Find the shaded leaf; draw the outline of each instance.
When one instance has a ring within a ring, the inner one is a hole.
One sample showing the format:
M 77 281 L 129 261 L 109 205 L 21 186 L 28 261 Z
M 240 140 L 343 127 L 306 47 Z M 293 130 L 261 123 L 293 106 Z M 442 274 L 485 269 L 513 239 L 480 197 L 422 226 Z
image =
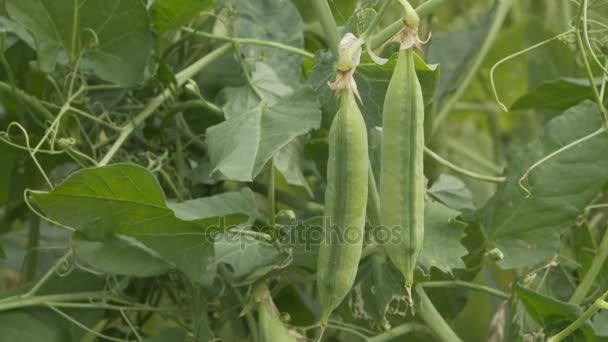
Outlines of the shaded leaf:
M 498 247 L 506 257 L 498 263 L 502 268 L 526 267 L 542 261 L 550 257 L 558 250 L 560 233 L 571 224 L 608 181 L 608 156 L 605 152 L 605 148 L 608 144 L 608 134 L 600 134 L 552 158 L 533 170 L 523 184 L 531 193 L 529 197 L 519 185 L 519 180 L 530 166 L 539 160 L 562 147 L 596 131 L 601 127 L 599 112 L 595 103 L 586 101 L 572 108 L 550 121 L 546 126 L 542 135 L 513 157 L 512 162 L 506 172 L 507 180 L 499 186 L 498 190 L 482 210 L 481 217 L 482 227 L 491 248 Z
M 11 17 L 25 27 L 35 38 L 41 68 L 47 72 L 53 71 L 57 62 L 64 64 L 68 62 L 73 63 L 82 55 L 81 66 L 92 69 L 101 79 L 124 85 L 133 85 L 143 79 L 143 72 L 152 51 L 153 37 L 149 30 L 146 10 L 142 2 L 137 0 L 7 0 L 6 7 Z
M 529 315 L 538 323 L 542 326 L 545 334 L 550 336 L 562 330 L 576 320 L 583 314 L 583 310 L 578 306 L 569 303 L 563 302 L 533 291 L 522 286 L 519 283 L 514 286 L 514 292 L 525 307 Z M 589 322 L 585 322 L 581 328 L 574 335 L 581 334 L 585 337 L 585 341 L 594 341 L 592 329 Z
M 455 218 L 461 214 L 439 203 L 427 200 L 425 204 L 425 226 L 423 247 L 419 259 L 420 265 L 428 272 L 431 267 L 435 267 L 443 272 L 451 274 L 454 269 L 461 268 L 466 268 L 462 258 L 468 254 L 467 249 L 462 245 L 460 241 L 464 235 L 465 225 L 461 223 L 455 222 Z
M 200 13 L 208 8 L 213 4 L 213 0 L 155 0 L 150 10 L 150 14 L 152 26 L 157 32 L 163 32 L 174 29 L 186 24 Z
M 473 195 L 464 182 L 459 179 L 458 177 L 447 174 L 441 174 L 437 180 L 433 184 L 428 191 L 430 195 L 450 208 L 457 210 L 475 210 L 476 208 L 473 199 Z
M 244 38 L 253 38 L 286 44 L 299 48 L 304 48 L 303 23 L 299 13 L 291 1 L 275 0 L 257 0 L 253 1 L 233 0 L 224 0 L 225 5 L 233 9 L 235 14 L 233 24 L 234 36 Z M 247 60 L 256 61 L 260 60 L 272 66 L 282 78 L 283 83 L 290 85 L 300 84 L 302 59 L 300 55 L 272 48 L 250 45 L 242 46 L 242 51 Z
M 243 101 L 243 96 L 238 105 L 230 102 L 226 104 L 227 114 L 227 121 L 207 129 L 210 159 L 214 167 L 214 172 L 218 172 L 230 179 L 241 181 L 252 181 L 261 171 L 266 164 L 278 151 L 298 137 L 318 127 L 321 119 L 317 101 L 311 88 L 304 87 L 297 90 L 288 96 L 277 99 L 272 96 L 285 94 L 275 92 L 271 95 L 264 91 L 264 99 L 248 100 Z
M 567 78 L 559 78 L 561 79 L 541 82 L 537 87 L 533 89 L 527 94 L 519 98 L 509 109 L 514 110 L 544 109 L 565 110 L 579 103 L 584 100 L 593 100 L 593 95 L 590 84 L 587 79 Z M 603 81 L 598 80 L 596 85 L 601 85 Z
M 95 269 L 105 273 L 121 275 L 125 275 L 141 277 L 147 277 L 166 273 L 172 266 L 154 251 L 135 240 L 122 236 L 112 236 L 102 241 L 92 241 L 76 238 L 72 240 L 72 246 L 77 256 Z

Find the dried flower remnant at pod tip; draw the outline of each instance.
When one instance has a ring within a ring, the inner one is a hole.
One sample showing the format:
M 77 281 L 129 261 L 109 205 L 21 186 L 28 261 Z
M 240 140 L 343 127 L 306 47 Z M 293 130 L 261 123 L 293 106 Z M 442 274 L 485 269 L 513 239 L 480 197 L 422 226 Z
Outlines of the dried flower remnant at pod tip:
M 328 83 L 329 87 L 338 94 L 345 90 L 350 89 L 356 96 L 361 103 L 361 100 L 354 77 L 355 70 L 360 63 L 362 51 L 361 47 L 363 42 L 351 33 L 347 33 L 341 41 L 338 51 L 339 54 L 336 68 L 336 81 Z
M 429 31 L 429 35 L 426 40 L 420 39 L 419 34 L 419 28 L 418 24 L 412 25 L 406 23 L 403 29 L 396 34 L 387 41 L 382 47 L 383 48 L 388 44 L 396 42 L 400 44 L 400 49 L 405 50 L 409 49 L 415 46 L 418 50 L 422 50 L 422 44 L 427 44 L 431 37 L 431 33 Z

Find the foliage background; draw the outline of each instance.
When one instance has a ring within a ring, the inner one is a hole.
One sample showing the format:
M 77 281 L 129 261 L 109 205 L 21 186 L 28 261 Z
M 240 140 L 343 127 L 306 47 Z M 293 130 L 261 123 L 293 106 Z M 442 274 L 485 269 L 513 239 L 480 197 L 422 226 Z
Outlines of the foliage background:
M 316 257 L 314 243 L 307 249 L 286 239 L 309 225 L 318 225 L 323 211 L 328 129 L 336 109 L 335 95 L 326 85 L 335 75 L 333 56 L 327 52 L 327 38 L 308 0 L 153 0 L 4 0 L 1 4 L 0 107 L 0 222 L 0 336 L 8 341 L 94 341 L 100 333 L 106 338 L 157 341 L 225 339 L 231 341 L 256 340 L 253 285 L 265 280 L 286 323 L 313 339 L 318 311 L 314 280 Z M 555 334 L 576 319 L 607 288 L 608 266 L 600 267 L 586 296 L 578 303 L 567 303 L 604 248 L 606 217 L 602 210 L 608 178 L 608 138 L 602 133 L 535 168 L 521 184 L 532 193 L 528 198 L 519 183 L 528 168 L 542 158 L 602 127 L 581 52 L 572 33 L 515 58 L 496 68 L 494 83 L 501 100 L 511 110 L 504 112 L 495 99 L 489 72 L 500 59 L 571 29 L 578 10 L 576 1 L 561 1 L 507 0 L 444 1 L 423 23 L 421 35 L 433 34 L 416 63 L 427 105 L 427 147 L 460 168 L 491 177 L 506 177 L 502 185 L 467 177 L 429 157 L 424 167 L 429 181 L 426 236 L 419 277 L 439 312 L 463 341 L 531 340 Z M 342 340 L 371 336 L 421 318 L 408 315 L 399 277 L 384 258 L 369 248 L 354 289 L 336 315 L 338 322 L 328 330 L 327 339 Z M 365 54 L 356 75 L 370 137 L 371 160 L 378 160 L 382 102 L 395 60 L 380 67 Z M 330 5 L 342 32 L 362 33 L 379 7 L 376 1 L 330 0 Z M 605 62 L 608 2 L 589 0 L 591 50 Z M 596 314 L 571 338 L 586 341 L 608 339 L 608 314 Z M 385 27 L 400 17 L 396 4 L 385 13 L 378 27 Z M 601 87 L 607 74 L 591 59 L 594 82 Z M 217 233 L 234 224 L 241 228 L 212 240 L 199 232 Z M 468 291 L 453 280 L 484 286 L 487 291 Z M 498 261 L 485 254 L 496 247 L 505 257 Z M 389 59 L 395 47 L 388 46 L 382 54 Z M 411 338 L 429 340 L 424 330 Z M 278 48 L 260 41 L 280 43 Z

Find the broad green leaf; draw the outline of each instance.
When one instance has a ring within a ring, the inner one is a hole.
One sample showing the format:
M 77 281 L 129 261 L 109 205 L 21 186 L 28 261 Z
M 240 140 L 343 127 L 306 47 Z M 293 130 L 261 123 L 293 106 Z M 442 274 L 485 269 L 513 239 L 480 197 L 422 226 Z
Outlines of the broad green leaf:
M 301 88 L 290 94 L 288 87 L 262 82 L 274 77 L 270 69 L 263 67 L 253 76 L 257 84 L 261 84 L 260 92 L 264 99 L 254 98 L 255 95 L 243 96 L 248 90 L 243 88 L 230 90 L 231 95 L 237 92 L 242 95 L 229 102 L 225 106 L 227 120 L 221 124 L 208 128 L 207 135 L 211 162 L 214 167 L 213 172 L 218 172 L 230 179 L 240 181 L 251 181 L 258 175 L 269 160 L 280 150 L 298 137 L 318 128 L 321 117 L 317 101 L 312 90 L 306 87 Z M 262 87 L 267 84 L 270 89 Z
M 513 110 L 544 109 L 563 110 L 567 109 L 587 99 L 593 100 L 593 93 L 592 93 L 589 80 L 585 79 L 567 78 L 561 78 L 556 80 L 545 81 L 541 83 L 527 94 L 519 98 L 509 109 Z M 598 80 L 596 86 L 602 84 L 602 80 Z
M 90 240 L 102 241 L 114 235 L 123 235 L 135 238 L 154 250 L 189 276 L 196 280 L 206 268 L 207 259 L 213 254 L 213 234 L 244 222 L 251 216 L 243 213 L 244 209 L 233 203 L 220 205 L 216 202 L 224 202 L 222 196 L 233 196 L 229 194 L 177 203 L 167 206 L 162 190 L 153 175 L 143 167 L 130 164 L 117 164 L 111 166 L 87 169 L 75 173 L 49 193 L 36 193 L 32 195 L 33 200 L 50 219 L 74 228 Z M 235 205 L 231 212 L 230 205 Z
M 463 181 L 456 177 L 448 174 L 441 174 L 429 189 L 428 192 L 430 195 L 450 208 L 457 210 L 475 210 L 476 208 L 473 201 L 473 196 L 471 192 Z
M 608 156 L 605 152 L 608 145 L 608 134 L 600 134 L 560 153 L 534 169 L 529 174 L 523 185 L 530 192 L 530 196 L 519 186 L 519 181 L 529 167 L 542 158 L 547 156 L 561 148 L 598 130 L 601 126 L 598 108 L 594 103 L 586 101 L 568 110 L 548 123 L 541 136 L 529 144 L 512 158 L 512 162 L 506 172 L 507 181 L 499 186 L 498 190 L 481 211 L 481 223 L 489 244 L 488 249 L 497 248 L 504 254 L 504 259 L 498 263 L 503 268 L 510 268 L 530 266 L 551 257 L 558 249 L 560 232 L 575 221 L 586 205 L 592 201 L 608 181 Z
M 437 202 L 430 201 L 426 201 L 425 206 L 425 227 L 423 248 L 419 258 L 420 265 L 428 272 L 432 266 L 446 273 L 451 274 L 454 269 L 461 268 L 466 268 L 462 258 L 468 254 L 467 249 L 462 245 L 460 241 L 464 235 L 465 225 L 461 223 L 455 222 L 455 218 L 461 214 L 457 211 L 453 210 Z
M 217 220 L 217 216 L 199 216 L 191 210 L 197 200 L 167 206 L 162 189 L 152 174 L 144 168 L 133 164 L 117 164 L 111 166 L 87 169 L 76 172 L 49 193 L 33 193 L 32 198 L 49 218 L 60 223 L 74 228 L 90 239 L 97 240 L 106 238 L 112 234 L 136 237 L 141 235 L 204 234 L 210 229 L 220 229 L 226 226 L 243 222 L 247 217 L 239 212 L 224 216 L 225 221 Z
M 296 8 L 291 1 L 277 0 L 222 0 L 225 5 L 233 10 L 233 32 L 236 37 L 257 39 L 270 41 L 284 44 L 299 48 L 304 48 L 303 27 L 303 22 Z M 272 48 L 250 45 L 245 45 L 241 48 L 243 53 L 252 64 L 260 60 L 274 68 L 281 77 L 284 83 L 290 85 L 296 85 L 300 83 L 302 66 L 302 57 L 297 54 Z
M 158 32 L 165 32 L 169 30 L 178 28 L 187 23 L 194 18 L 201 12 L 207 9 L 213 4 L 213 0 L 155 0 L 150 10 L 150 15 L 152 27 Z
M 159 255 L 159 254 L 133 239 L 122 236 L 112 236 L 102 241 L 91 241 L 83 239 L 72 239 L 72 245 L 76 255 L 94 269 L 109 274 L 126 275 L 140 277 L 146 277 L 163 274 L 173 267 Z
M 549 337 L 565 328 L 581 316 L 584 311 L 578 306 L 560 301 L 555 299 L 533 291 L 522 286 L 519 283 L 514 286 L 514 292 L 525 307 L 528 313 L 535 321 L 541 325 L 545 334 Z M 592 328 L 589 322 L 585 322 L 581 328 L 575 332 L 573 338 L 580 337 L 584 337 L 586 341 L 594 341 Z
M 237 230 L 234 232 L 223 234 L 216 239 L 214 244 L 215 254 L 210 262 L 205 275 L 211 284 L 217 268 L 221 264 L 225 264 L 229 266 L 234 280 L 241 284 L 255 281 L 272 270 L 280 267 L 285 261 L 276 248 L 271 244 L 246 235 L 239 234 Z
M 368 55 L 364 54 L 354 76 L 362 101 L 361 109 L 368 127 L 382 126 L 382 109 L 387 88 L 394 68 L 396 64 L 396 55 L 395 53 L 385 65 L 375 64 Z M 328 52 L 319 52 L 315 58 L 316 62 L 311 75 L 310 83 L 317 94 L 323 110 L 323 127 L 329 127 L 339 105 L 335 92 L 329 88 L 328 83 L 335 81 L 335 61 L 332 54 Z M 430 104 L 433 100 L 433 95 L 439 80 L 439 65 L 426 65 L 423 60 L 417 56 L 415 61 L 417 72 L 422 88 L 425 105 Z
M 366 30 L 374 19 L 377 14 L 375 10 L 371 8 L 361 8 L 355 11 L 348 21 L 347 26 L 348 24 L 349 31 L 357 37 L 361 36 Z
M 45 72 L 53 71 L 57 62 L 74 64 L 81 57 L 80 66 L 92 69 L 95 74 L 104 80 L 124 85 L 132 85 L 141 81 L 153 46 L 153 38 L 149 28 L 146 10 L 141 0 L 7 0 L 6 4 L 9 15 L 27 29 L 33 36 L 37 46 L 40 65 Z

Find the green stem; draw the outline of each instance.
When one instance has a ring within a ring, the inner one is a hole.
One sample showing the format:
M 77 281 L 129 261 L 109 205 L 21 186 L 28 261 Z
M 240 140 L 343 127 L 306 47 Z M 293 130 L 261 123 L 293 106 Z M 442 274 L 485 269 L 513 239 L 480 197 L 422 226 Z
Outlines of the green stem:
M 47 120 L 51 121 L 55 119 L 55 116 L 51 112 L 47 110 L 41 102 L 35 97 L 31 95 L 20 89 L 14 87 L 7 83 L 0 81 L 0 91 L 10 92 L 30 106 L 34 110 L 43 116 Z
M 30 297 L 37 293 L 48 281 L 53 276 L 54 276 L 58 269 L 63 266 L 68 259 L 72 256 L 72 252 L 70 250 L 69 252 L 55 262 L 55 263 L 43 276 L 37 283 L 33 285 L 31 289 L 21 297 Z
M 579 13 L 577 17 L 577 22 L 575 32 L 577 46 L 581 54 L 592 91 L 593 96 L 601 112 L 602 126 L 604 127 L 608 127 L 608 115 L 605 107 L 604 107 L 602 99 L 596 85 L 596 83 L 590 63 L 588 57 L 586 49 L 584 45 L 581 33 L 582 26 L 584 25 L 583 19 L 583 15 L 584 9 L 587 4 L 585 0 L 580 6 Z
M 483 62 L 500 30 L 512 4 L 512 0 L 496 0 L 496 6 L 494 19 L 492 24 L 485 37 L 485 39 L 479 48 L 477 53 L 471 62 L 467 70 L 458 87 L 453 94 L 441 107 L 441 109 L 435 117 L 432 127 L 431 136 L 431 140 L 438 129 L 438 128 L 447 117 L 467 89 Z
M 486 286 L 478 284 L 456 280 L 454 281 L 434 281 L 424 282 L 419 285 L 426 288 L 466 288 L 470 290 L 476 291 L 483 292 L 490 294 L 503 299 L 509 299 L 512 297 L 510 295 L 502 291 Z
M 274 160 L 272 157 L 268 164 L 269 169 L 268 172 L 268 195 L 267 193 L 268 199 L 268 222 L 271 227 L 273 234 L 278 233 L 276 230 L 276 211 L 275 188 L 275 169 Z M 278 234 L 275 238 L 278 238 Z
M 563 340 L 579 328 L 601 309 L 605 307 L 604 299 L 608 296 L 608 291 L 601 296 L 575 321 L 563 330 L 548 339 L 547 342 L 558 342 Z
M 599 246 L 598 251 L 593 260 L 589 269 L 585 274 L 582 280 L 574 292 L 569 302 L 576 305 L 579 305 L 583 303 L 600 272 L 608 256 L 608 229 L 604 234 Z
M 100 162 L 98 166 L 104 166 L 108 164 L 137 127 L 152 115 L 165 101 L 171 97 L 172 93 L 172 89 L 167 89 L 151 100 L 141 112 L 128 124 L 122 128 L 119 136 Z M 226 43 L 197 61 L 176 75 L 177 83 L 179 87 L 183 86 L 186 82 L 223 55 L 229 51 L 232 47 L 232 43 Z
M 24 259 L 24 263 L 22 273 L 22 283 L 26 284 L 33 280 L 36 274 L 38 259 L 38 250 L 40 234 L 40 218 L 36 215 L 31 215 L 30 221 L 27 246 L 26 251 L 26 255 Z
M 441 342 L 461 342 L 461 340 L 442 317 L 433 304 L 421 286 L 416 286 L 415 289 L 420 298 L 420 302 L 418 306 L 418 311 L 423 321 L 435 334 Z
M 48 295 L 37 296 L 33 295 L 18 295 L 0 300 L 0 312 L 21 308 L 47 305 L 49 303 L 77 302 L 104 301 L 108 301 L 108 294 L 105 292 L 88 292 L 64 294 Z
M 224 264 L 218 266 L 218 270 L 229 288 L 233 292 L 237 299 L 242 305 L 246 305 L 246 302 L 239 290 L 234 285 L 230 280 L 230 277 L 226 268 Z M 246 323 L 250 331 L 250 335 L 253 342 L 258 342 L 259 336 L 256 322 L 250 310 L 244 314 Z
M 341 39 L 340 35 L 338 31 L 337 25 L 327 0 L 310 0 L 310 3 L 313 7 L 320 22 L 330 49 L 334 54 L 336 56 L 338 56 L 338 49 Z
M 314 59 L 314 54 L 302 49 L 292 46 L 276 42 L 256 39 L 244 38 L 240 38 L 227 36 L 217 35 L 214 34 L 196 30 L 189 27 L 182 27 L 182 30 L 200 36 L 217 40 L 231 42 L 236 43 L 242 45 L 254 45 L 268 47 L 286 51 L 294 53 L 310 59 Z
M 367 339 L 366 342 L 387 342 L 392 341 L 402 336 L 415 332 L 424 332 L 428 330 L 425 326 L 413 322 L 411 323 L 406 323 L 387 331 L 373 337 Z
M 400 31 L 404 28 L 404 22 L 403 18 L 401 18 L 390 24 L 384 29 L 378 33 L 371 37 L 369 43 L 372 50 L 380 48 L 383 44 Z M 443 4 L 444 0 L 429 0 L 416 8 L 416 12 L 420 19 L 424 18 L 432 14 Z
M 454 164 L 443 158 L 431 150 L 426 146 L 423 151 L 430 156 L 435 160 L 441 164 L 445 166 L 462 175 L 475 179 L 483 181 L 498 183 L 504 182 L 507 179 L 504 177 L 497 177 L 481 175 L 471 171 L 469 171 Z

